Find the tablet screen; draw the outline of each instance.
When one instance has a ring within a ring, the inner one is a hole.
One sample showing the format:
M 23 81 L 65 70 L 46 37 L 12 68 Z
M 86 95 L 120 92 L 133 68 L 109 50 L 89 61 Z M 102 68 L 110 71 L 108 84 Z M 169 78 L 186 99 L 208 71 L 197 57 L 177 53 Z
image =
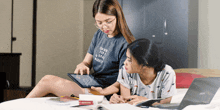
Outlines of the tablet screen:
M 71 73 L 68 73 L 68 76 L 79 85 L 84 88 L 90 88 L 92 86 L 97 87 L 101 87 L 101 85 L 92 77 L 94 76 L 88 75 L 79 75 Z

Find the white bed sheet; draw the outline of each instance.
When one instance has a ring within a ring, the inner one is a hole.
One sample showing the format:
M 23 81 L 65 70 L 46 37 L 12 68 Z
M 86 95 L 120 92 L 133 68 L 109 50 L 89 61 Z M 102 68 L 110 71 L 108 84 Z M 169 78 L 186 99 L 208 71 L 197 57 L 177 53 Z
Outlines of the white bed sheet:
M 87 108 L 83 107 L 85 108 L 74 107 L 74 108 L 67 104 L 57 104 L 49 102 L 48 101 L 49 98 L 52 98 L 50 97 L 44 97 L 40 98 L 23 98 L 7 101 L 0 103 L 0 110 L 84 110 Z M 210 104 L 204 105 L 192 105 L 188 106 L 183 110 L 190 110 L 194 109 L 201 110 L 220 110 L 220 89 L 219 89 L 213 99 Z M 188 89 L 177 89 L 177 95 L 173 96 L 171 103 L 180 103 L 185 94 L 187 90 Z M 115 108 L 115 107 L 120 110 L 123 109 L 129 109 L 127 110 L 136 109 L 141 109 L 143 108 L 138 108 L 131 105 L 121 104 L 123 105 L 109 105 L 113 108 Z M 158 110 L 158 108 L 148 108 L 148 110 Z M 107 106 L 109 106 L 108 103 Z

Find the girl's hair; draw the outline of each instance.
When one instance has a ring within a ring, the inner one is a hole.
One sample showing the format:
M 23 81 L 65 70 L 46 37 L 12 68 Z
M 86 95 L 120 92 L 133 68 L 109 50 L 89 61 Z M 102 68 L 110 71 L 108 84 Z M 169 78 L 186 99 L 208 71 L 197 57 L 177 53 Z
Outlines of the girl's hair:
M 101 13 L 109 15 L 113 15 L 116 16 L 117 21 L 116 30 L 118 30 L 124 37 L 128 43 L 130 43 L 134 41 L 135 39 L 127 25 L 122 9 L 118 1 L 116 0 L 96 0 L 93 5 L 93 16 L 95 19 L 95 15 L 98 13 Z
M 159 51 L 155 43 L 151 41 L 148 39 L 143 38 L 141 39 L 135 40 L 135 41 L 129 44 L 127 48 L 129 49 L 132 56 L 137 60 L 138 64 L 143 64 L 143 66 L 153 67 L 157 72 L 163 70 L 165 66 L 165 64 L 160 57 Z

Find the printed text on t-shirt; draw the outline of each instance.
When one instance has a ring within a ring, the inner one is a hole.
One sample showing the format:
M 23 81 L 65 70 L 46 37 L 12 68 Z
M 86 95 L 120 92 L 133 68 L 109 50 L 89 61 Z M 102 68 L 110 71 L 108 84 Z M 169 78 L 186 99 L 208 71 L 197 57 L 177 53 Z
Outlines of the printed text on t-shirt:
M 98 54 L 95 55 L 95 60 L 98 62 L 102 63 L 104 59 L 106 54 L 108 51 L 107 49 L 100 47 L 99 50 L 100 50 Z

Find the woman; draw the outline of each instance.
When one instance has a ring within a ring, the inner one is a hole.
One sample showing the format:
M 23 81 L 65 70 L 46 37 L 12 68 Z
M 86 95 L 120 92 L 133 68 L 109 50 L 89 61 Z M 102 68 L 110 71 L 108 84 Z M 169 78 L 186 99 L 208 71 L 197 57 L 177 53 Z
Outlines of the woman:
M 104 88 L 112 84 L 116 81 L 118 74 L 119 68 L 121 68 L 126 58 L 126 48 L 127 44 L 135 40 L 129 29 L 127 25 L 120 5 L 117 0 L 95 0 L 93 7 L 93 16 L 95 19 L 95 24 L 99 30 L 95 33 L 87 53 L 83 61 L 79 64 L 77 66 L 74 73 L 81 74 L 90 74 L 90 69 L 93 68 L 94 72 L 92 75 Z M 45 75 L 39 82 L 31 92 L 26 96 L 27 98 L 36 97 L 40 97 L 51 93 L 57 96 L 69 96 L 72 94 L 78 96 L 79 94 L 91 92 L 90 88 L 88 89 L 82 88 L 74 82 L 56 76 L 50 75 Z
M 159 56 L 159 52 L 157 47 L 154 43 L 147 39 L 139 39 L 129 44 L 127 50 L 126 54 L 127 58 L 124 63 L 124 65 L 120 71 L 118 77 L 117 81 L 120 85 L 120 87 L 121 95 L 114 94 L 110 99 L 110 103 L 123 103 L 127 102 L 131 104 L 134 104 L 144 100 L 151 99 L 164 99 L 159 102 L 160 105 L 161 104 L 166 103 L 170 103 L 172 97 L 176 92 L 176 78 L 175 73 L 171 66 L 168 65 L 163 63 Z M 104 89 L 92 87 L 92 89 L 93 89 L 101 93 L 106 95 L 112 92 L 112 88 L 116 88 L 113 85 L 109 87 Z M 158 103 L 153 103 L 155 104 L 153 105 L 158 104 Z

